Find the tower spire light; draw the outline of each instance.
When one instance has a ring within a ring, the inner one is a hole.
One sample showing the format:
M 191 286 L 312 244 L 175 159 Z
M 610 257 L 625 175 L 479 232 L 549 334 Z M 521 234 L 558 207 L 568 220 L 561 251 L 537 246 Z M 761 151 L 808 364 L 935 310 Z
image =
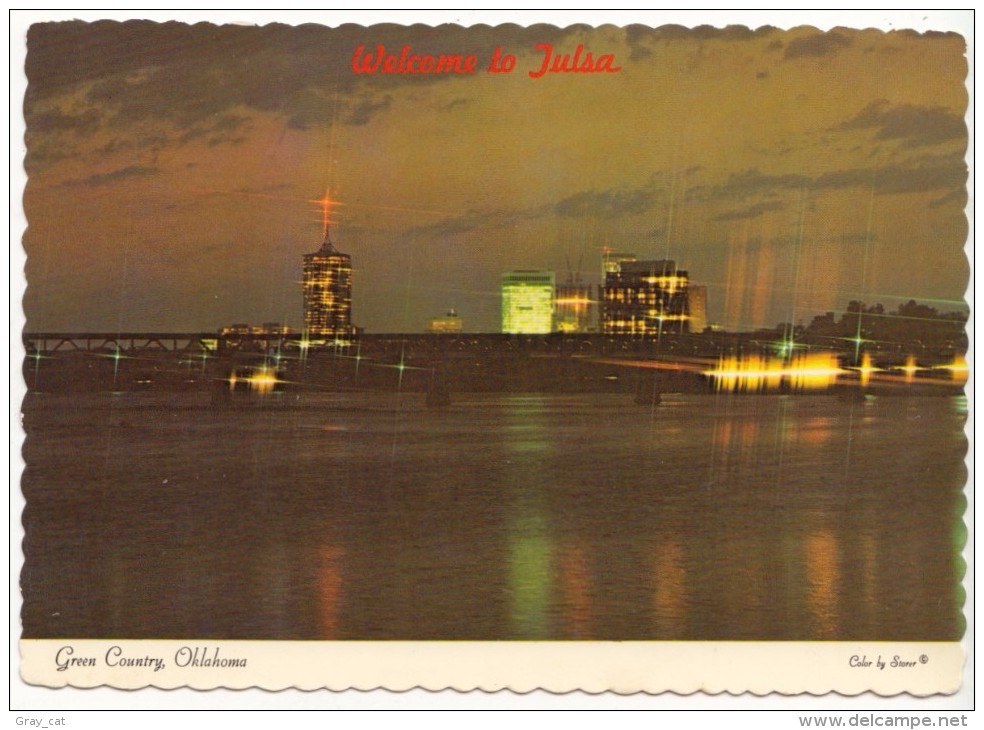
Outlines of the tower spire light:
M 326 191 L 323 197 L 317 201 L 321 207 L 322 214 L 323 234 L 323 239 L 328 240 L 329 229 L 331 222 L 330 213 L 333 202 L 330 196 L 330 188 L 326 188 Z
M 323 240 L 319 251 L 304 255 L 303 282 L 303 293 L 305 332 L 308 338 L 337 346 L 353 344 L 358 330 L 351 324 L 352 282 L 351 256 L 337 250 L 330 240 L 331 208 L 339 204 L 331 199 L 330 189 L 326 189 L 324 196 L 313 202 L 318 204 L 322 214 Z

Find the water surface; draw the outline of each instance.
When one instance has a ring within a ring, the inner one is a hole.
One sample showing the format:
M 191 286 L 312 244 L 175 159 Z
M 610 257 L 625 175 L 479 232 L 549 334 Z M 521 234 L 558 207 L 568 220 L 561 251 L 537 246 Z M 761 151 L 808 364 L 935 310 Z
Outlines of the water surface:
M 654 409 L 611 395 L 457 395 L 449 409 L 427 409 L 420 394 L 294 394 L 218 408 L 200 393 L 30 394 L 25 402 L 25 548 L 23 625 L 27 638 L 793 640 L 957 640 L 963 635 L 961 569 L 966 400 L 962 397 L 883 397 L 849 403 L 832 396 L 668 396 Z

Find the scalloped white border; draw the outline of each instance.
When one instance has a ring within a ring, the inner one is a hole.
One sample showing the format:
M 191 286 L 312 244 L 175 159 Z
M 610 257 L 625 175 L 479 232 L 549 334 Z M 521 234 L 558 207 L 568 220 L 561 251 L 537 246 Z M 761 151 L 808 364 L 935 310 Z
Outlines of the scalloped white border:
M 672 685 L 678 692 L 697 692 L 689 697 L 635 695 L 641 706 L 695 709 L 798 709 L 841 710 L 862 707 L 890 711 L 912 708 L 927 712 L 973 708 L 974 570 L 974 490 L 968 489 L 966 516 L 970 536 L 966 550 L 967 631 L 961 644 L 935 644 L 922 647 L 949 662 L 946 672 L 932 673 L 930 660 L 919 676 L 926 681 L 919 690 L 911 681 L 857 682 L 843 667 L 846 654 L 921 652 L 918 645 L 689 642 L 685 644 L 613 643 L 344 643 L 217 642 L 247 653 L 257 667 L 278 667 L 281 674 L 258 673 L 247 678 L 154 681 L 136 675 L 110 680 L 115 687 L 297 687 L 367 688 L 383 685 L 399 691 L 413 687 L 500 690 L 507 685 L 521 693 L 539 686 L 558 693 L 578 686 L 586 691 L 659 692 Z M 24 357 L 21 340 L 24 252 L 18 244 L 25 225 L 19 200 L 26 180 L 20 162 L 23 158 L 24 34 L 29 23 L 47 20 L 147 19 L 262 24 L 271 22 L 336 24 L 347 23 L 457 23 L 462 25 L 514 23 L 687 25 L 800 26 L 932 30 L 955 30 L 968 41 L 969 207 L 974 199 L 974 19 L 971 11 L 881 10 L 855 11 L 514 11 L 492 10 L 403 11 L 153 11 L 10 11 L 10 202 L 10 391 L 11 485 L 18 485 L 22 468 L 19 406 L 24 390 L 18 374 Z M 50 690 L 24 681 L 40 682 L 56 650 L 67 642 L 19 641 L 22 495 L 18 489 L 10 489 L 10 708 L 76 707 L 139 709 L 182 706 L 210 709 L 276 704 L 322 706 L 316 695 L 215 690 L 203 696 L 189 690 L 125 692 L 107 688 Z M 624 698 L 610 692 L 589 699 L 582 694 L 560 705 L 544 693 L 483 695 L 475 692 L 466 695 L 484 706 L 535 707 L 625 707 Z M 442 697 L 417 690 L 401 695 L 350 690 L 334 696 L 359 707 L 376 707 L 400 697 L 403 705 L 442 707 Z M 744 686 L 757 695 L 772 692 L 806 692 L 826 697 L 748 697 L 740 704 L 729 694 L 743 691 L 733 680 L 736 668 Z M 971 405 L 968 421 L 968 485 L 973 484 L 973 376 L 967 389 Z M 514 674 L 518 666 L 549 673 L 554 680 L 524 681 Z M 189 642 L 102 642 L 99 646 L 168 644 L 168 648 Z M 973 267 L 967 297 L 972 307 L 970 364 L 973 373 Z M 297 672 L 305 667 L 330 681 L 305 681 Z M 431 680 L 407 681 L 401 671 L 420 676 L 426 664 Z M 699 666 L 704 682 L 694 682 L 686 667 Z M 75 686 L 99 687 L 108 680 L 72 681 Z M 973 208 L 966 251 L 973 252 Z M 851 696 L 870 689 L 890 697 Z M 938 692 L 953 693 L 919 698 L 913 695 Z M 626 679 L 628 670 L 637 670 L 636 679 Z M 344 666 L 346 680 L 336 673 Z
M 395 691 L 416 689 L 494 692 L 505 688 L 523 694 L 540 688 L 551 692 L 678 693 L 824 694 L 833 691 L 849 696 L 870 692 L 887 696 L 905 693 L 920 696 L 954 693 L 960 686 L 964 652 L 958 642 L 514 642 L 280 641 L 82 640 L 22 640 L 21 677 L 31 683 L 54 687 L 93 687 L 108 685 L 122 689 L 190 687 L 196 689 L 228 688 L 369 690 L 381 687 Z M 83 657 L 93 666 L 69 666 L 69 661 Z

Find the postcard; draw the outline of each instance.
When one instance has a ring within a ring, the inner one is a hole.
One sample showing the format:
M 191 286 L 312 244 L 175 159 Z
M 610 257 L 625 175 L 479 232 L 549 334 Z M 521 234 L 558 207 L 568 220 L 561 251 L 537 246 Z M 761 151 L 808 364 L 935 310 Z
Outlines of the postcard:
M 19 674 L 27 686 L 46 687 L 472 690 L 949 696 L 961 689 L 967 655 L 968 438 L 968 56 L 973 37 L 948 25 L 872 27 L 847 13 L 844 24 L 690 21 L 654 16 L 643 22 L 344 22 L 286 15 L 283 19 L 44 17 L 27 24 L 24 92 L 24 279 L 20 417 L 24 433 L 20 551 Z

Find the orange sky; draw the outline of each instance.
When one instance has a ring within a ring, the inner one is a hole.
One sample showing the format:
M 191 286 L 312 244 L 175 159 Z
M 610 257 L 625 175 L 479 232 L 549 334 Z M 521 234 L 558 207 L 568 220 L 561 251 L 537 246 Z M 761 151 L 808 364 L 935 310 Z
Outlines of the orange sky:
M 472 332 L 499 328 L 498 282 L 502 271 L 526 268 L 554 269 L 560 282 L 579 261 L 585 281 L 597 285 L 601 246 L 675 261 L 708 288 L 709 318 L 731 329 L 770 325 L 844 307 L 851 298 L 893 307 L 913 297 L 944 310 L 962 308 L 966 284 L 966 40 L 956 33 L 810 28 L 615 27 L 529 27 L 286 26 L 247 27 L 139 23 L 40 23 L 28 32 L 26 119 L 27 319 L 31 330 L 212 330 L 233 322 L 301 324 L 301 257 L 320 245 L 319 199 L 327 187 L 338 202 L 331 238 L 354 259 L 354 323 L 371 332 L 416 331 L 453 306 Z M 477 55 L 476 74 L 367 76 L 351 70 L 357 46 Z M 612 54 L 620 72 L 529 75 L 543 59 L 535 44 L 551 43 L 556 53 Z M 485 70 L 496 47 L 517 57 L 513 73 L 492 75 Z

